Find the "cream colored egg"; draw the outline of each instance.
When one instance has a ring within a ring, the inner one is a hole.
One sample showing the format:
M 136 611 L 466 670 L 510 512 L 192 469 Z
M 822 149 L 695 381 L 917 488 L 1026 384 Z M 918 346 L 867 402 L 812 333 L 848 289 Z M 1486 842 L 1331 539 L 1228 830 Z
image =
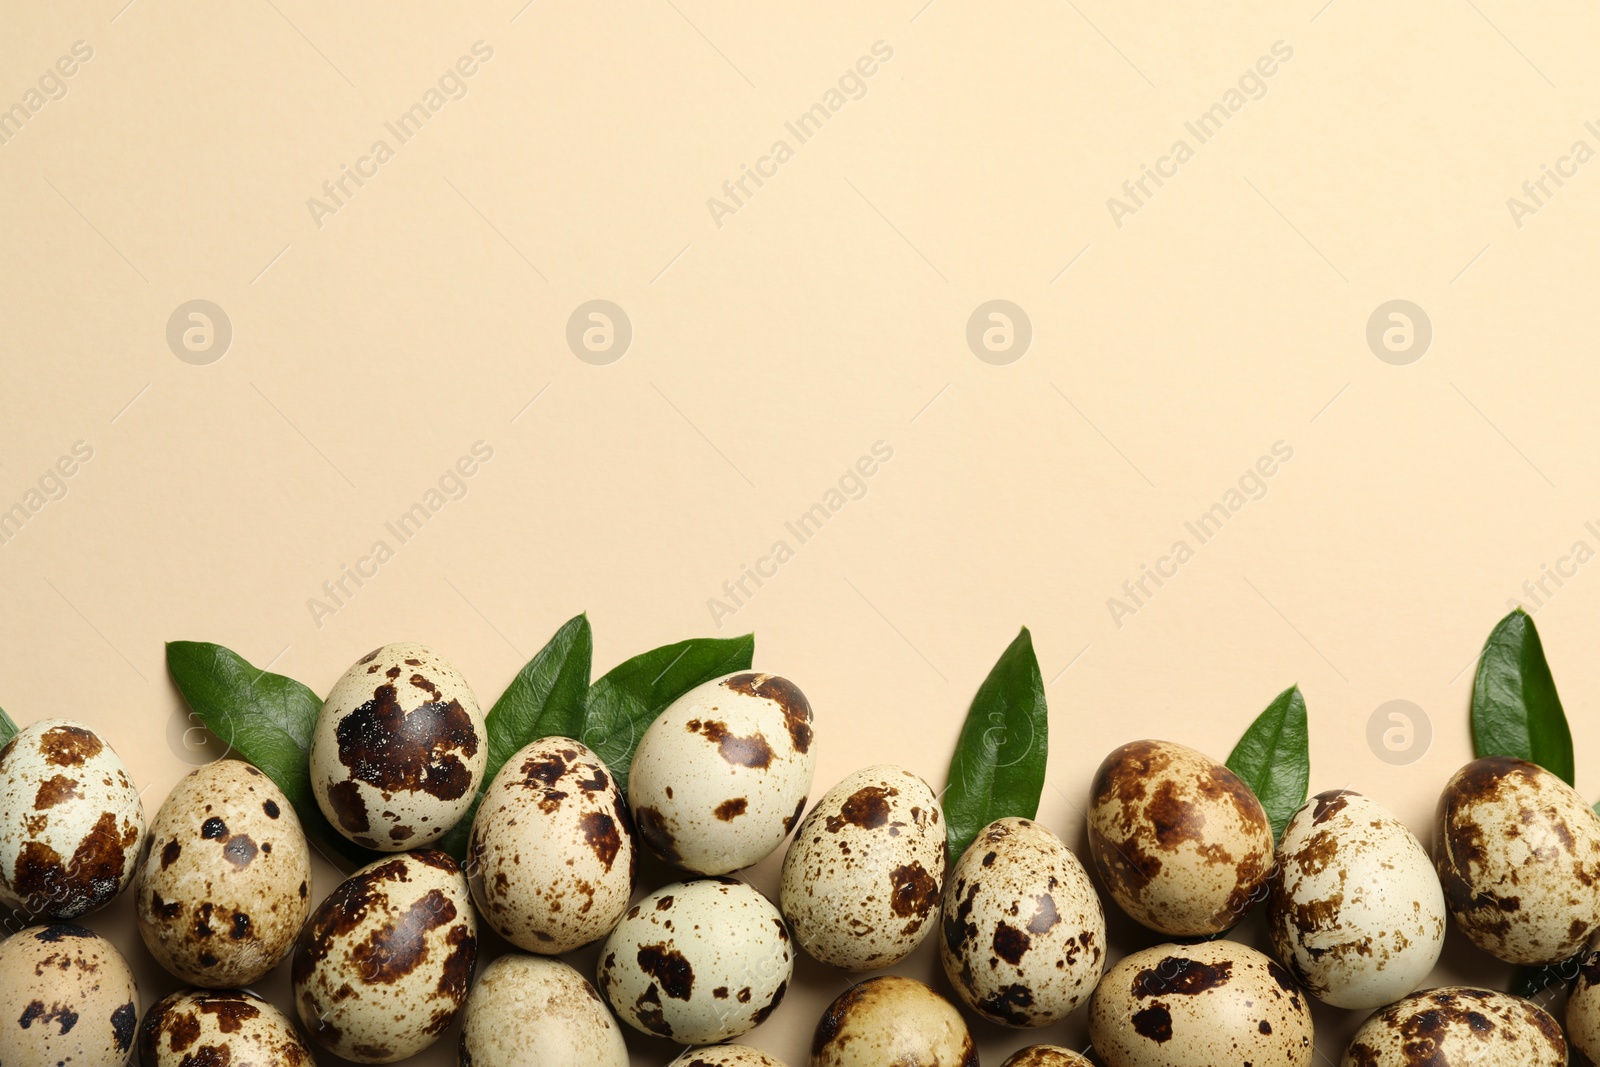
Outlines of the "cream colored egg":
M 535 741 L 510 757 L 488 787 L 473 823 L 467 867 L 473 896 L 484 920 L 507 940 L 525 950 L 545 954 L 562 954 L 606 936 L 628 908 L 637 860 L 632 832 L 615 782 L 605 764 L 585 746 L 568 738 L 553 737 Z
M 826 794 L 808 813 L 787 853 L 782 868 L 780 906 L 802 948 L 818 960 L 850 971 L 888 967 L 907 956 L 934 929 L 947 859 L 947 831 L 937 797 L 923 779 L 897 766 L 870 766 L 848 776 Z
M 309 1067 L 315 1062 L 288 1018 L 260 997 L 241 990 L 187 990 L 167 996 L 150 1010 L 140 1028 L 138 1045 L 142 1067 Z
M 378 861 L 351 874 L 314 912 L 296 946 L 292 970 L 296 1005 L 301 1021 L 314 1040 L 337 1055 L 363 1063 L 389 1063 L 411 1056 L 432 1044 L 452 1022 L 466 1000 L 476 958 L 476 922 L 466 881 L 455 862 L 441 852 L 422 850 Z
M 668 1067 L 787 1067 L 783 1062 L 768 1054 L 752 1047 L 740 1045 L 721 1045 L 688 1050 Z
M 1090 1004 L 1090 1035 L 1097 1057 L 1109 1067 L 1204 1067 L 1247 1063 L 1277 1067 L 1309 1067 L 1314 1058 L 1313 1027 L 1308 1001 L 1286 970 L 1265 955 L 1234 941 L 1218 940 L 1187 946 L 1161 945 L 1129 955 L 1106 973 Z
M 620 1028 L 589 981 L 561 960 L 513 953 L 499 958 L 485 968 L 474 984 L 464 1010 L 459 1063 L 473 1067 L 629 1067 L 628 1052 Z
M 983 829 L 952 870 L 944 895 L 940 956 L 947 978 L 966 1005 L 990 1021 L 1013 1027 L 1039 1027 L 1065 1017 L 1091 996 L 1104 968 L 1106 933 L 1104 913 L 1094 887 L 1078 859 L 1052 832 L 1032 820 L 1006 817 Z
M 1292 817 L 1278 846 L 1269 904 L 1269 927 L 1275 955 L 1308 991 L 1336 1008 L 1370 1009 L 1393 1003 L 1422 985 L 1436 964 L 1444 944 L 1446 921 L 1445 900 L 1430 858 L 1413 834 L 1377 803 L 1355 792 L 1337 790 L 1317 795 Z
M 892 1064 L 914 1064 L 918 1067 L 977 1067 L 978 1055 L 971 1034 L 958 1009 L 923 983 L 893 974 L 866 979 L 844 991 L 830 1004 L 817 1024 L 812 1043 L 811 1067 L 881 1067 Z
M 639 742 L 628 778 L 628 799 L 640 837 L 665 860 L 690 871 L 715 875 L 742 869 L 768 856 L 800 821 L 815 771 L 811 707 L 794 683 L 774 675 L 740 672 L 703 684 L 676 700 L 648 727 Z
M 151 847 L 140 867 L 134 893 L 139 931 L 152 956 L 168 970 L 190 984 L 211 988 L 245 986 L 257 981 L 287 956 L 310 913 L 311 856 L 297 817 L 282 791 L 260 770 L 240 760 L 221 760 L 193 770 L 171 791 L 151 827 Z
M 1600 1062 L 1600 953 L 1590 952 L 1582 959 L 1568 1001 L 1566 1012 L 1566 1035 L 1570 1043 L 1571 1061 L 1576 1067 L 1591 1067 Z
M 322 812 L 340 833 L 362 847 L 385 851 L 404 851 L 436 841 L 467 813 L 479 790 L 487 762 L 486 721 L 462 675 L 439 655 L 417 643 L 398 643 L 381 646 L 358 661 L 334 684 L 314 729 L 310 754 L 312 788 Z
M 131 884 L 145 841 L 146 821 L 138 791 L 117 754 L 87 725 L 53 718 L 26 726 L 0 749 L 0 904 L 38 916 L 62 919 L 75 918 L 103 907 Z
M 134 980 L 125 960 L 109 941 L 78 925 L 59 923 L 26 928 L 0 942 L 0 1064 L 10 1067 L 121 1067 L 129 1061 L 139 1017 L 139 1002 Z
M 1567 1044 L 1555 1019 L 1531 1002 L 1506 993 L 1461 987 L 1446 987 L 1413 994 L 1371 1016 L 1357 1031 L 1342 1058 L 1341 1067 L 1555 1067 L 1567 1065 Z
M 1005 1061 L 1001 1067 L 1093 1067 L 1090 1061 L 1079 1053 L 1059 1046 L 1035 1045 L 1020 1050 Z

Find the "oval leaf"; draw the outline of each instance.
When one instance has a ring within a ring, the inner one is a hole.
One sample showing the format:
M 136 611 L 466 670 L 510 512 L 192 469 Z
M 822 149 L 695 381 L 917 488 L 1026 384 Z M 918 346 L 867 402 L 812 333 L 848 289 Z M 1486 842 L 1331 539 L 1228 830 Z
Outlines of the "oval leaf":
M 1297 686 L 1292 686 L 1277 696 L 1250 726 L 1226 761 L 1226 766 L 1247 783 L 1262 803 L 1273 829 L 1275 841 L 1281 837 L 1291 817 L 1307 800 L 1310 775 L 1310 765 L 1307 716 L 1303 697 Z
M 1503 618 L 1489 636 L 1479 661 L 1473 691 L 1471 717 L 1475 752 L 1478 757 L 1509 756 L 1536 763 L 1573 785 L 1575 778 L 1571 733 L 1534 622 L 1520 607 Z
M 18 733 L 18 728 L 2 708 L 0 708 L 0 745 L 4 744 Z
M 950 861 L 956 861 L 986 825 L 1003 817 L 1035 818 L 1045 778 L 1048 749 L 1048 715 L 1043 683 L 1029 632 L 1025 626 L 999 659 L 979 689 L 967 714 L 950 766 L 949 782 L 942 804 L 946 819 Z

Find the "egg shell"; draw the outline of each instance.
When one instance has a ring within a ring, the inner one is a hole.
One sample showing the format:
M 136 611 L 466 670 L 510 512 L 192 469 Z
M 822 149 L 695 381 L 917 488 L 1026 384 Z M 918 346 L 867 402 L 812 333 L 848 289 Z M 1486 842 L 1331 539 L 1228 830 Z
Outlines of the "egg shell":
M 934 927 L 947 861 L 947 834 L 941 808 L 931 788 L 919 777 L 897 766 L 872 766 L 852 773 L 826 793 L 807 815 L 787 853 L 782 867 L 780 906 L 800 946 L 821 962 L 855 971 L 891 966 L 909 954 Z
M 140 1067 L 301 1067 L 315 1062 L 288 1018 L 260 997 L 242 990 L 186 990 L 171 994 L 151 1008 L 139 1030 Z
M 628 1067 L 629 1056 L 620 1028 L 589 981 L 561 960 L 513 953 L 496 959 L 479 975 L 465 1006 L 460 1046 L 460 1064 L 478 1067 Z
M 263 772 L 243 761 L 226 759 L 197 768 L 179 782 L 163 804 L 151 828 L 151 847 L 140 867 L 135 890 L 136 911 L 140 934 L 153 957 L 167 970 L 191 985 L 213 988 L 244 986 L 259 980 L 289 954 L 310 912 L 311 866 L 308 846 L 296 815 L 284 794 Z
M 568 738 L 553 737 L 535 741 L 510 757 L 488 787 L 474 821 L 469 848 L 468 879 L 482 918 L 509 942 L 525 950 L 546 954 L 565 953 L 609 934 L 629 906 L 637 860 L 631 826 L 614 779 L 603 762 L 585 746 Z
M 961 1000 L 989 1021 L 1015 1027 L 1039 1027 L 1062 1019 L 1090 997 L 1103 971 L 1106 934 L 1104 913 L 1092 883 L 1077 857 L 1050 830 L 1026 818 L 1004 818 L 984 828 L 954 867 L 945 890 L 940 957 L 946 974 Z
M 1593 1067 L 1600 1062 L 1600 953 L 1590 952 L 1583 958 L 1568 1000 L 1566 1012 L 1566 1033 L 1570 1046 L 1571 1061 L 1574 1067 Z
M 1094 778 L 1088 823 L 1090 854 L 1100 879 L 1117 904 L 1136 922 L 1173 937 L 1205 936 L 1229 929 L 1259 900 L 1264 899 L 1273 856 L 1273 833 L 1263 807 L 1248 786 L 1228 768 L 1189 748 L 1166 742 L 1145 740 L 1121 746 L 1105 759 Z
M 464 876 L 452 858 L 437 851 L 423 850 L 378 861 L 353 873 L 316 909 L 297 942 L 292 971 L 297 1010 L 302 1023 L 317 1043 L 347 1059 L 365 1063 L 387 1063 L 403 1059 L 432 1044 L 451 1023 L 466 1001 L 477 951 L 476 922 Z
M 1091 1001 L 1089 1016 L 1091 1041 L 1098 1057 L 1109 1067 L 1195 1067 L 1247 1063 L 1277 1067 L 1307 1067 L 1314 1061 L 1313 1024 L 1308 1001 L 1287 971 L 1265 955 L 1237 942 L 1217 940 L 1186 946 L 1164 944 L 1129 955 L 1107 972 Z
M 788 1067 L 785 1063 L 766 1053 L 749 1046 L 737 1045 L 721 1045 L 690 1050 L 668 1067 Z
M 139 793 L 118 755 L 89 727 L 67 720 L 49 719 L 25 727 L 0 748 L 0 904 L 38 916 L 62 919 L 75 918 L 103 907 L 131 884 L 145 841 L 146 822 Z
M 602 947 L 597 984 L 618 1017 L 638 1030 L 688 1044 L 712 1044 L 742 1035 L 762 1023 L 781 1002 L 793 973 L 791 936 L 776 908 L 755 889 L 735 879 L 719 877 L 669 885 L 646 897 L 630 909 Z
M 1479 758 L 1459 770 L 1446 785 L 1438 806 L 1435 839 L 1435 863 L 1450 911 L 1458 926 L 1474 944 L 1505 962 L 1528 965 L 1557 963 L 1581 951 L 1600 926 L 1600 817 L 1572 787 L 1542 767 L 1510 757 Z
M 1518 1067 L 1563 1067 L 1567 1062 L 1567 1044 L 1555 1019 L 1531 1002 L 1509 994 L 1465 987 L 1447 987 L 1418 992 L 1372 1015 L 1356 1033 L 1341 1060 L 1341 1067 Z
M 1043 1045 L 1036 1045 L 1022 1049 L 1015 1053 L 1003 1063 L 1001 1067 L 1093 1067 L 1092 1062 L 1079 1053 L 1059 1046 Z
M 310 754 L 312 788 L 320 808 L 339 832 L 358 845 L 382 851 L 404 851 L 436 841 L 467 813 L 481 785 L 488 757 L 485 721 L 475 697 L 459 672 L 435 652 L 415 642 L 384 645 L 363 657 L 334 684 L 314 729 Z
M 679 867 L 702 874 L 722 874 L 747 867 L 770 855 L 800 820 L 812 783 L 816 764 L 810 705 L 796 685 L 779 676 L 741 671 L 703 684 L 676 700 L 647 729 L 640 740 L 628 778 L 628 799 L 640 837 L 660 856 Z
M 862 981 L 841 993 L 824 1012 L 817 1025 L 812 1042 L 811 1067 L 883 1067 L 888 1064 L 914 1064 L 918 1067 L 979 1067 L 978 1052 L 964 1019 L 950 1002 L 919 981 L 895 975 L 884 975 Z
M 78 925 L 59 923 L 28 927 L 0 942 L 0 1064 L 11 1067 L 120 1067 L 129 1061 L 139 1017 L 139 1002 L 134 980 L 125 960 L 109 941 Z
M 1370 1009 L 1393 1003 L 1422 985 L 1439 959 L 1446 935 L 1445 899 L 1430 858 L 1417 838 L 1382 806 L 1358 793 L 1337 789 L 1317 795 L 1292 817 L 1277 848 L 1277 861 L 1271 881 L 1268 923 L 1275 955 L 1310 993 L 1333 1006 L 1350 1009 Z

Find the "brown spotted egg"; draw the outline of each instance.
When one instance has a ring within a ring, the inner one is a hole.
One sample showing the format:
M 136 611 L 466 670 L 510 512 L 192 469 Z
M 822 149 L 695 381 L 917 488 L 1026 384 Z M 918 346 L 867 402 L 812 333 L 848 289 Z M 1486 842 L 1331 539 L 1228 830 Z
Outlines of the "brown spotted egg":
M 954 867 L 945 888 L 940 956 L 947 978 L 966 1005 L 988 1020 L 1013 1027 L 1039 1027 L 1062 1019 L 1090 997 L 1103 971 L 1106 934 L 1104 914 L 1095 889 L 1077 857 L 1050 830 L 1026 818 L 1004 818 L 984 828 Z
M 783 1062 L 768 1054 L 752 1047 L 739 1045 L 722 1045 L 689 1050 L 668 1067 L 787 1067 Z
M 190 984 L 211 988 L 245 986 L 257 981 L 287 956 L 311 911 L 309 849 L 297 817 L 284 794 L 263 772 L 243 761 L 227 759 L 197 768 L 177 784 L 162 806 L 151 828 L 151 847 L 139 869 L 134 892 L 139 931 L 150 953 L 170 972 Z
M 483 919 L 511 943 L 526 950 L 551 955 L 567 952 L 606 936 L 628 908 L 636 862 L 633 837 L 616 783 L 600 758 L 575 740 L 553 736 L 532 742 L 507 760 L 488 788 L 473 823 L 467 868 L 473 895 Z
M 873 766 L 852 773 L 822 797 L 803 822 L 786 855 L 782 870 L 780 906 L 800 946 L 819 961 L 851 971 L 888 967 L 906 957 L 934 928 L 947 859 L 946 829 L 939 802 L 928 784 L 911 772 L 895 766 Z
M 466 1001 L 477 951 L 476 921 L 465 879 L 456 863 L 441 851 L 421 850 L 378 861 L 353 873 L 316 909 L 297 942 L 292 968 L 296 1006 L 302 1023 L 315 1041 L 341 1057 L 363 1063 L 388 1063 L 403 1059 L 432 1044 L 448 1028 Z
M 1356 792 L 1337 790 L 1317 795 L 1292 817 L 1277 848 L 1277 862 L 1271 881 L 1268 922 L 1275 955 L 1308 991 L 1331 1006 L 1368 1010 L 1392 1003 L 1421 986 L 1433 969 L 1444 945 L 1446 922 L 1445 900 L 1428 854 L 1412 833 L 1381 806 Z
M 1474 760 L 1448 781 L 1437 808 L 1435 861 L 1448 906 L 1460 929 L 1481 949 L 1508 963 L 1551 965 L 1579 952 L 1600 926 L 1600 817 L 1573 788 L 1544 768 L 1507 756 Z
M 514 953 L 500 957 L 485 969 L 474 984 L 464 1011 L 459 1063 L 476 1067 L 628 1067 L 629 1057 L 621 1030 L 592 985 L 579 972 L 560 960 Z
M 1314 1057 L 1312 1018 L 1306 998 L 1285 969 L 1265 955 L 1236 942 L 1219 940 L 1186 946 L 1164 944 L 1129 955 L 1107 972 L 1090 1003 L 1090 1033 L 1095 1053 L 1109 1067 L 1205 1067 L 1246 1063 L 1276 1067 L 1309 1067 Z
M 1455 1065 L 1489 1067 L 1563 1067 L 1567 1062 L 1567 1044 L 1555 1019 L 1534 1004 L 1511 994 L 1460 987 L 1447 987 L 1416 993 L 1372 1015 L 1357 1031 L 1341 1060 L 1341 1067 L 1451 1067 Z
M 112 943 L 78 925 L 57 923 L 26 928 L 0 942 L 0 1064 L 11 1067 L 121 1067 L 129 1061 L 139 1017 L 138 997 L 132 973 Z
M 1088 821 L 1090 854 L 1100 879 L 1118 905 L 1134 920 L 1158 932 L 1177 937 L 1210 935 L 1229 929 L 1259 900 L 1264 899 L 1273 857 L 1273 833 L 1264 810 L 1250 788 L 1225 766 L 1194 750 L 1168 742 L 1144 740 L 1122 746 L 1105 758 L 1094 779 Z
M 640 1031 L 687 1044 L 712 1044 L 745 1034 L 765 1020 L 782 1001 L 794 968 L 791 938 L 780 914 L 762 894 L 737 879 L 718 877 L 670 885 L 647 896 L 631 908 L 605 942 L 600 955 L 597 984 L 618 1017 Z
M 277 1009 L 254 994 L 239 990 L 192 990 L 173 993 L 151 1008 L 139 1030 L 140 1067 L 310 1067 L 315 1061 L 298 1036 L 292 1023 Z
M 1577 977 L 1569 997 L 1566 1012 L 1566 1032 L 1571 1048 L 1571 1062 L 1577 1067 L 1593 1067 L 1600 1062 L 1600 953 L 1591 952 L 1584 957 L 1577 969 Z
M 1091 1061 L 1078 1053 L 1060 1046 L 1036 1045 L 1019 1050 L 1005 1061 L 1002 1067 L 1092 1067 Z
M 144 843 L 146 824 L 139 793 L 117 754 L 86 725 L 53 718 L 25 727 L 0 749 L 0 904 L 47 918 L 75 918 L 104 906 L 132 882 Z
M 845 990 L 828 1006 L 815 1028 L 810 1067 L 882 1067 L 893 1064 L 913 1064 L 919 1067 L 979 1067 L 978 1052 L 964 1019 L 953 1005 L 921 982 L 891 974 L 868 979 Z
M 382 851 L 404 851 L 436 841 L 468 812 L 480 786 L 487 762 L 486 722 L 472 692 L 458 670 L 428 648 L 411 642 L 381 646 L 358 661 L 334 684 L 315 726 L 310 751 L 311 782 L 319 807 L 338 831 L 357 845 Z
M 639 834 L 652 849 L 673 864 L 701 874 L 723 874 L 749 866 L 768 856 L 800 821 L 815 771 L 811 707 L 796 685 L 776 675 L 740 672 L 703 684 L 676 700 L 644 731 L 628 776 L 628 798 Z

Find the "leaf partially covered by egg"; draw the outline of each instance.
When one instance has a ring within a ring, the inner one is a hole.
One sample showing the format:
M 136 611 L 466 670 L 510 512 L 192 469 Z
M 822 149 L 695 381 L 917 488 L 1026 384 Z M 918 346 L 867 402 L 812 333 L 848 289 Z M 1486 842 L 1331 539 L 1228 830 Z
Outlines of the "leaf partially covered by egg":
M 1519 607 L 1500 620 L 1485 643 L 1474 682 L 1471 717 L 1476 757 L 1509 756 L 1536 763 L 1573 785 L 1575 780 L 1573 747 L 1570 731 L 1534 621 Z
M 4 744 L 17 734 L 18 728 L 5 712 L 3 708 L 0 708 L 0 744 Z
M 1290 819 L 1307 800 L 1310 775 L 1310 764 L 1306 705 L 1297 684 L 1280 693 L 1250 726 L 1226 761 L 1226 766 L 1247 783 L 1262 803 L 1272 827 L 1275 841 L 1281 838 Z

